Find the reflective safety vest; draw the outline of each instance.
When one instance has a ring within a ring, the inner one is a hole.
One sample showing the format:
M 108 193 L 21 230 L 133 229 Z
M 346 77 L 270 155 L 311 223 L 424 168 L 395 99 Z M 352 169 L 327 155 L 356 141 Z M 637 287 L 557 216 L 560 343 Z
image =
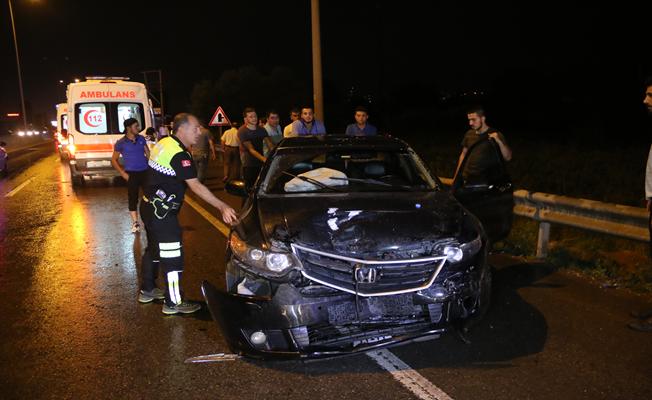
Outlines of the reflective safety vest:
M 184 151 L 184 150 L 174 138 L 167 136 L 156 143 L 150 154 L 148 165 L 156 171 L 169 176 L 176 176 L 176 173 L 171 165 L 172 158 L 177 154 Z

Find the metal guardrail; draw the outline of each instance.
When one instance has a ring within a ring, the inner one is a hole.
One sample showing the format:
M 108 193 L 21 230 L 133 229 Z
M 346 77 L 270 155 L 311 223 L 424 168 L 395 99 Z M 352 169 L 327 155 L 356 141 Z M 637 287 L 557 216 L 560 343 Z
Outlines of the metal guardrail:
M 643 208 L 569 197 L 558 195 L 520 190 L 515 190 L 514 195 L 514 214 L 520 216 L 532 219 L 539 222 L 539 226 L 536 257 L 542 258 L 547 256 L 551 224 L 558 224 L 640 241 L 650 241 L 648 211 Z M 439 178 L 446 185 L 452 185 L 452 179 L 445 178 Z

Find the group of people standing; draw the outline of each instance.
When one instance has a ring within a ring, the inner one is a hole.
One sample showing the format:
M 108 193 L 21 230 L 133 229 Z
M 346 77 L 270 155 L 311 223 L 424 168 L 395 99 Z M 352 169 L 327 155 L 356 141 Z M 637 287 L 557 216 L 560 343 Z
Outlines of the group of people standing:
M 253 186 L 262 166 L 271 150 L 284 138 L 311 135 L 325 135 L 327 131 L 323 122 L 315 118 L 314 109 L 310 106 L 305 106 L 300 109 L 293 109 L 290 113 L 290 123 L 282 129 L 280 125 L 280 115 L 275 111 L 269 111 L 266 116 L 260 119 L 255 109 L 251 107 L 244 108 L 242 127 L 236 122 L 232 123 L 232 127 L 223 134 L 221 140 L 224 153 L 224 182 L 240 178 L 245 182 L 245 186 L 249 189 Z M 377 128 L 367 122 L 369 117 L 368 111 L 363 107 L 357 107 L 354 114 L 355 122 L 347 126 L 345 134 L 351 136 L 369 136 L 378 134 Z

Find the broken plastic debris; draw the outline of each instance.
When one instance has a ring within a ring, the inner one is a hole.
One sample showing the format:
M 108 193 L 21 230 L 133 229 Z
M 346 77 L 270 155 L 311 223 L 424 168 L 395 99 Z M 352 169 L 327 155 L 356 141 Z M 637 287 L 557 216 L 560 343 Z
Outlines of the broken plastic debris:
M 255 294 L 245 285 L 247 285 L 247 281 L 246 277 L 238 284 L 237 289 L 237 293 L 241 295 L 247 295 L 252 296 Z
M 241 356 L 237 354 L 229 353 L 219 353 L 215 354 L 205 355 L 200 356 L 192 357 L 185 360 L 185 363 L 201 363 L 214 362 L 233 361 L 237 359 L 241 358 Z

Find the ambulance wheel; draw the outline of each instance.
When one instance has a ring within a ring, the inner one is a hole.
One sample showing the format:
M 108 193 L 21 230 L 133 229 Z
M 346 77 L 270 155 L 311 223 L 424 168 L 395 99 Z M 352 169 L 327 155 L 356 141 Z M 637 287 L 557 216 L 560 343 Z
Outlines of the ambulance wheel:
M 84 175 L 73 175 L 72 178 L 72 185 L 73 187 L 77 187 L 84 186 Z

